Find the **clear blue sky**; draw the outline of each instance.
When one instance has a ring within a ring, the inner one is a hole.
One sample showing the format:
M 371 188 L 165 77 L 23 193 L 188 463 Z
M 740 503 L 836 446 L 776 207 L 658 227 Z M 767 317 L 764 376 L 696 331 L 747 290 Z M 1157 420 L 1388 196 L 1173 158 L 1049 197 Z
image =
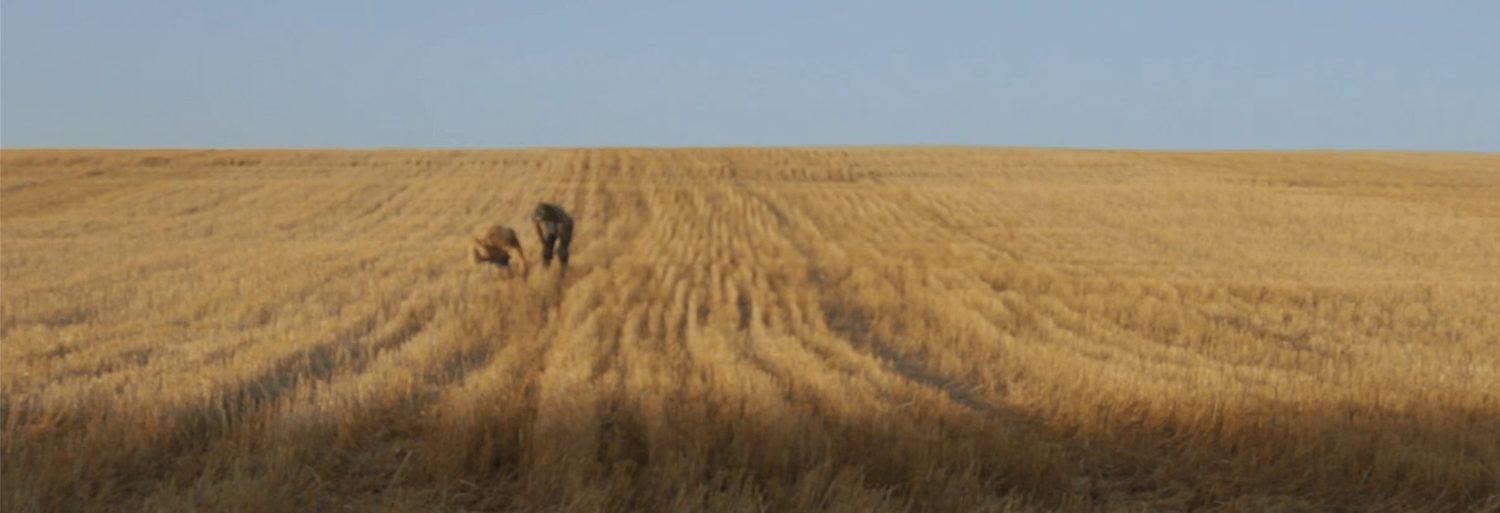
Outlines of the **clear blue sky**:
M 0 14 L 0 144 L 6 147 L 458 147 L 911 144 L 1158 148 L 1336 148 L 1500 151 L 1500 1 L 1028 1 L 582 1 L 2 0 Z

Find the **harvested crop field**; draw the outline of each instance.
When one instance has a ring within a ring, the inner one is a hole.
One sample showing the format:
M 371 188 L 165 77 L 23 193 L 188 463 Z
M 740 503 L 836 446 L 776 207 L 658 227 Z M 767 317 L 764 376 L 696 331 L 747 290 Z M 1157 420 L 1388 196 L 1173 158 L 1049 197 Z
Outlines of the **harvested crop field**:
M 832 148 L 301 151 L 5 150 L 0 161 L 0 509 L 7 511 L 1341 511 L 1468 511 L 1500 508 L 1500 155 L 1361 152 L 1157 152 L 912 147 Z M 563 204 L 578 222 L 569 269 L 543 268 L 527 214 L 539 200 Z M 468 262 L 469 235 L 494 222 L 515 227 L 533 266 L 524 275 Z

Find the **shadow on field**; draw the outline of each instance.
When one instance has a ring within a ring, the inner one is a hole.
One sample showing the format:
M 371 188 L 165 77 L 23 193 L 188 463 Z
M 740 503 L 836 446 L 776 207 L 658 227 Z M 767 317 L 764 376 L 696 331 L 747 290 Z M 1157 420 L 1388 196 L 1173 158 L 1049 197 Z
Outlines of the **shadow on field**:
M 1132 505 L 1174 510 L 1352 510 L 1463 511 L 1495 506 L 1500 419 L 1477 412 L 1434 409 L 1415 416 L 1354 407 L 1317 412 L 1219 411 L 1202 423 L 1123 421 L 1078 429 L 1037 427 L 1042 423 L 970 413 L 944 416 L 903 412 L 833 413 L 810 406 L 777 418 L 750 415 L 726 405 L 677 401 L 649 403 L 615 394 L 576 407 L 577 415 L 547 422 L 567 428 L 548 432 L 538 420 L 534 394 L 520 393 L 515 400 L 464 412 L 424 412 L 416 405 L 388 405 L 361 417 L 295 418 L 296 429 L 272 428 L 292 418 L 217 427 L 190 444 L 176 436 L 142 438 L 152 427 L 131 416 L 94 416 L 97 424 L 60 432 L 8 423 L 4 448 L 4 511 L 139 510 L 167 497 L 200 507 L 230 503 L 267 510 L 325 509 L 420 496 L 448 508 L 491 510 L 547 508 L 618 510 L 841 510 L 857 504 L 869 511 L 964 511 L 996 507 L 1090 509 Z
M 845 409 L 788 392 L 783 405 L 772 409 L 710 396 L 681 382 L 654 398 L 628 395 L 619 384 L 592 380 L 586 394 L 541 396 L 538 383 L 557 337 L 558 308 L 567 292 L 561 277 L 535 277 L 527 281 L 503 282 L 434 312 L 419 309 L 338 343 L 316 345 L 204 401 L 165 406 L 158 412 L 123 411 L 104 401 L 80 403 L 71 411 L 45 411 L 6 399 L 3 405 L 3 511 L 103 511 L 559 510 L 574 511 L 1015 511 L 1136 509 L 1250 511 L 1469 511 L 1500 507 L 1500 415 L 1433 404 L 1399 412 L 1359 405 L 1246 408 L 1148 414 L 1145 405 L 1110 404 L 1088 421 L 1063 422 L 983 401 L 873 337 L 866 314 L 832 302 L 823 305 L 827 326 L 907 379 L 939 390 L 962 408 Z M 342 373 L 362 373 L 376 355 L 399 350 L 430 329 L 456 344 L 403 364 L 414 378 L 352 406 L 321 406 L 314 391 Z M 459 403 L 443 402 L 444 394 L 474 384 L 481 372 L 484 380 Z

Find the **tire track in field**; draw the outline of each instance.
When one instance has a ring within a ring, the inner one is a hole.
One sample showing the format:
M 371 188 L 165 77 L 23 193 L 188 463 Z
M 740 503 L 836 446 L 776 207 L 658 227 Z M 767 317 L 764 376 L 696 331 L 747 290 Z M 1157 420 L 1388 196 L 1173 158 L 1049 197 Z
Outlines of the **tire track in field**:
M 842 372 L 837 365 L 831 366 L 810 347 L 792 340 L 790 330 L 769 326 L 765 320 L 789 317 L 791 313 L 785 307 L 798 292 L 793 286 L 778 288 L 763 286 L 769 276 L 790 284 L 784 275 L 797 266 L 785 258 L 787 241 L 776 237 L 772 215 L 746 199 L 744 187 L 707 187 L 676 191 L 686 212 L 677 212 L 674 217 L 692 220 L 703 219 L 725 222 L 718 224 L 689 223 L 675 228 L 684 246 L 693 250 L 680 256 L 689 266 L 694 262 L 713 262 L 706 271 L 693 278 L 708 288 L 696 310 L 701 317 L 694 324 L 695 332 L 717 331 L 737 360 L 765 374 L 787 391 L 803 390 L 803 394 L 813 394 L 798 400 L 836 401 L 827 389 L 821 391 L 814 385 L 821 374 Z
M 628 244 L 637 212 L 599 183 L 601 177 L 622 172 L 626 164 L 608 154 L 602 158 L 590 151 L 571 151 L 546 163 L 538 177 L 545 182 L 532 193 L 534 200 L 524 205 L 527 212 L 536 201 L 560 202 L 575 218 L 573 260 L 565 275 L 557 262 L 528 281 L 547 291 L 537 303 L 543 313 L 534 332 L 538 334 L 537 343 L 517 345 L 517 350 L 480 371 L 485 376 L 499 376 L 522 387 L 522 406 L 479 415 L 498 415 L 509 422 L 515 442 L 492 444 L 478 460 L 467 458 L 471 465 L 552 469 L 542 474 L 567 474 L 566 467 L 585 472 L 598 444 L 594 435 L 599 423 L 603 393 L 597 383 L 602 368 L 610 365 L 623 313 L 609 304 L 610 282 L 628 274 L 612 271 L 623 263 L 601 257 L 617 253 L 619 244 Z M 475 396 L 512 395 L 481 384 L 469 393 L 444 400 L 461 404 Z M 603 239 L 594 234 L 612 234 Z
M 377 364 L 371 372 L 349 377 L 333 387 L 330 393 L 346 397 L 349 405 L 336 415 L 357 419 L 344 428 L 355 440 L 342 443 L 364 444 L 364 440 L 383 440 L 402 448 L 403 459 L 419 455 L 418 464 L 430 472 L 464 474 L 513 467 L 520 456 L 519 446 L 530 434 L 529 424 L 537 417 L 535 378 L 544 370 L 538 363 L 551 348 L 556 338 L 556 310 L 564 301 L 562 275 L 537 269 L 525 274 L 496 272 L 492 269 L 456 263 L 441 278 L 450 284 L 437 295 L 444 300 L 435 324 L 424 331 L 431 334 Z M 499 222 L 510 224 L 510 217 L 543 187 L 547 177 L 542 172 L 504 173 L 475 175 L 476 185 L 463 191 L 469 203 L 460 202 L 450 210 L 476 218 L 475 225 Z M 470 440 L 472 449 L 453 453 L 454 442 Z M 434 224 L 467 233 L 473 227 L 450 223 Z M 467 241 L 461 238 L 448 250 L 460 250 Z M 496 430 L 514 430 L 506 436 L 496 437 Z M 504 394 L 506 401 L 482 400 Z M 507 394 L 513 390 L 525 390 L 519 396 Z M 535 169 L 547 164 L 530 162 Z M 372 396 L 366 390 L 383 390 Z M 522 247 L 535 251 L 534 243 Z
M 869 313 L 857 302 L 847 300 L 839 290 L 839 282 L 846 279 L 851 269 L 824 259 L 818 256 L 842 253 L 832 241 L 839 238 L 824 237 L 823 233 L 870 233 L 881 236 L 883 231 L 819 225 L 824 220 L 804 210 L 790 212 L 762 191 L 751 191 L 752 195 L 772 213 L 782 234 L 786 237 L 805 263 L 806 271 L 801 279 L 803 286 L 818 291 L 817 298 L 809 310 L 817 313 L 816 325 L 823 333 L 832 333 L 854 350 L 880 363 L 885 372 L 913 385 L 930 390 L 954 404 L 979 414 L 990 415 L 998 410 L 972 393 L 971 388 L 959 380 L 945 376 L 917 357 L 897 350 L 897 346 L 871 330 Z M 880 208 L 866 204 L 866 212 L 880 212 Z M 806 204 L 816 205 L 821 203 L 809 197 Z M 877 215 L 886 219 L 901 220 L 906 218 Z M 849 218 L 835 216 L 840 222 Z M 863 241 L 879 245 L 878 241 Z M 841 259 L 829 257 L 833 262 Z
M 433 298 L 450 295 L 454 282 L 437 286 L 412 286 L 417 282 L 408 281 L 385 301 L 398 301 L 393 310 L 377 303 L 367 316 L 321 342 L 299 347 L 254 374 L 210 392 L 211 398 L 206 405 L 179 407 L 171 416 L 178 425 L 173 438 L 153 443 L 168 451 L 195 451 L 194 446 L 181 446 L 179 441 L 220 439 L 225 432 L 250 430 L 269 411 L 295 392 L 305 393 L 309 384 L 316 383 L 336 395 L 340 394 L 338 383 L 357 383 L 363 380 L 371 362 L 389 353 L 401 353 L 405 346 L 428 330 L 439 310 Z M 424 355 L 437 361 L 428 367 L 434 371 L 423 378 L 429 386 L 440 388 L 462 379 L 471 369 L 485 365 L 492 353 L 488 344 L 478 343 Z M 423 402 L 419 400 L 359 405 L 368 413 L 388 408 L 398 408 Z M 357 277 L 360 272 L 334 273 L 341 279 Z M 298 405 L 294 407 L 318 412 L 316 405 Z M 358 263 L 354 268 L 375 270 Z M 469 338 L 455 338 L 459 341 L 474 340 Z
M 816 227 L 794 226 L 791 219 L 810 220 L 808 212 L 797 212 L 789 216 L 787 211 L 796 207 L 779 205 L 764 193 L 747 190 L 748 194 L 768 210 L 776 220 L 778 227 L 805 262 L 805 282 L 820 292 L 818 304 L 824 328 L 838 336 L 856 350 L 877 360 L 889 371 L 912 383 L 935 390 L 954 403 L 978 413 L 987 415 L 995 413 L 996 409 L 975 395 L 960 381 L 934 372 L 918 359 L 897 351 L 894 346 L 871 332 L 869 315 L 854 301 L 841 297 L 827 281 L 827 276 L 847 274 L 818 264 L 819 260 L 814 252 L 815 242 L 822 240 Z
M 754 277 L 743 270 L 762 259 L 738 225 L 725 222 L 739 219 L 724 209 L 732 207 L 736 198 L 722 190 L 709 187 L 689 190 L 680 188 L 640 189 L 646 207 L 612 212 L 603 231 L 616 232 L 621 223 L 646 226 L 622 245 L 588 251 L 611 257 L 609 262 L 570 283 L 570 292 L 559 307 L 560 327 L 541 359 L 544 369 L 537 377 L 535 417 L 528 432 L 536 437 L 521 448 L 527 475 L 591 475 L 600 454 L 625 454 L 630 461 L 644 462 L 651 451 L 674 445 L 670 440 L 646 440 L 653 433 L 671 433 L 671 427 L 656 424 L 690 411 L 701 411 L 705 404 L 743 404 L 752 397 L 738 394 L 744 364 L 706 366 L 702 363 L 755 360 L 761 351 L 735 357 L 736 348 L 718 334 L 741 332 L 755 323 L 757 305 L 737 290 L 755 290 Z M 806 378 L 779 379 L 751 378 L 754 382 L 783 389 L 783 393 L 755 394 L 761 401 L 788 393 L 822 396 L 816 401 L 831 405 L 839 400 Z M 789 363 L 769 356 L 758 359 L 762 369 Z M 804 354 L 799 360 L 818 361 L 795 343 L 780 346 Z M 612 164 L 590 163 L 590 170 L 610 169 Z M 758 405 L 756 411 L 779 407 L 771 403 Z
M 400 352 L 402 348 L 429 327 L 437 313 L 437 306 L 428 299 L 419 296 L 409 295 L 402 299 L 394 315 L 386 315 L 378 308 L 346 330 L 320 342 L 301 347 L 256 374 L 213 392 L 215 398 L 206 411 L 198 414 L 186 413 L 186 417 L 199 422 L 187 428 L 187 432 L 206 436 L 212 433 L 235 428 L 262 411 L 275 406 L 297 388 L 310 386 L 314 383 L 328 383 L 337 376 L 356 376 L 365 372 L 371 361 L 388 352 Z
M 496 282 L 502 289 L 475 297 L 476 301 L 451 302 L 464 289 L 495 278 L 489 275 L 473 276 L 475 269 L 452 266 L 458 262 L 434 255 L 423 258 L 431 266 L 427 272 L 409 273 L 386 302 L 400 296 L 397 309 L 377 308 L 361 330 L 330 342 L 316 344 L 286 358 L 260 376 L 224 393 L 217 415 L 186 429 L 212 439 L 215 431 L 251 430 L 271 439 L 309 429 L 298 418 L 329 419 L 314 425 L 327 429 L 339 425 L 331 444 L 393 443 L 396 438 L 414 435 L 421 427 L 413 423 L 443 397 L 441 391 L 463 382 L 469 375 L 489 365 L 507 344 L 506 329 L 515 326 L 500 326 L 482 312 L 504 303 L 496 299 L 512 294 L 530 296 L 525 281 Z M 387 231 L 389 214 L 373 221 L 368 230 Z M 405 203 L 415 203 L 426 191 L 411 190 Z M 301 415 L 265 415 L 271 407 Z M 457 252 L 458 248 L 434 248 L 435 253 Z M 321 396 L 340 398 L 331 404 L 316 399 Z M 287 406 L 282 398 L 290 398 L 297 397 Z M 262 421 L 271 422 L 263 428 L 257 427 Z

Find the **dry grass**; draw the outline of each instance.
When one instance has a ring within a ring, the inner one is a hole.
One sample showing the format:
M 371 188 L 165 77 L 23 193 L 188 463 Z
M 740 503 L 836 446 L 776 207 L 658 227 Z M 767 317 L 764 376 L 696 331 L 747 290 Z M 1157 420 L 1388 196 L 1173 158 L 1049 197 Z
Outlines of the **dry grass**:
M 1045 510 L 1454 511 L 1500 508 L 1500 156 L 1479 154 L 1329 153 L 1168 153 L 910 148 L 827 149 L 428 151 L 4 151 L 0 184 L 0 330 L 3 511 L 1041 511 Z M 558 200 L 579 220 L 572 269 L 511 277 L 466 262 L 469 233 L 492 222 L 525 227 L 524 214 L 539 200 Z

